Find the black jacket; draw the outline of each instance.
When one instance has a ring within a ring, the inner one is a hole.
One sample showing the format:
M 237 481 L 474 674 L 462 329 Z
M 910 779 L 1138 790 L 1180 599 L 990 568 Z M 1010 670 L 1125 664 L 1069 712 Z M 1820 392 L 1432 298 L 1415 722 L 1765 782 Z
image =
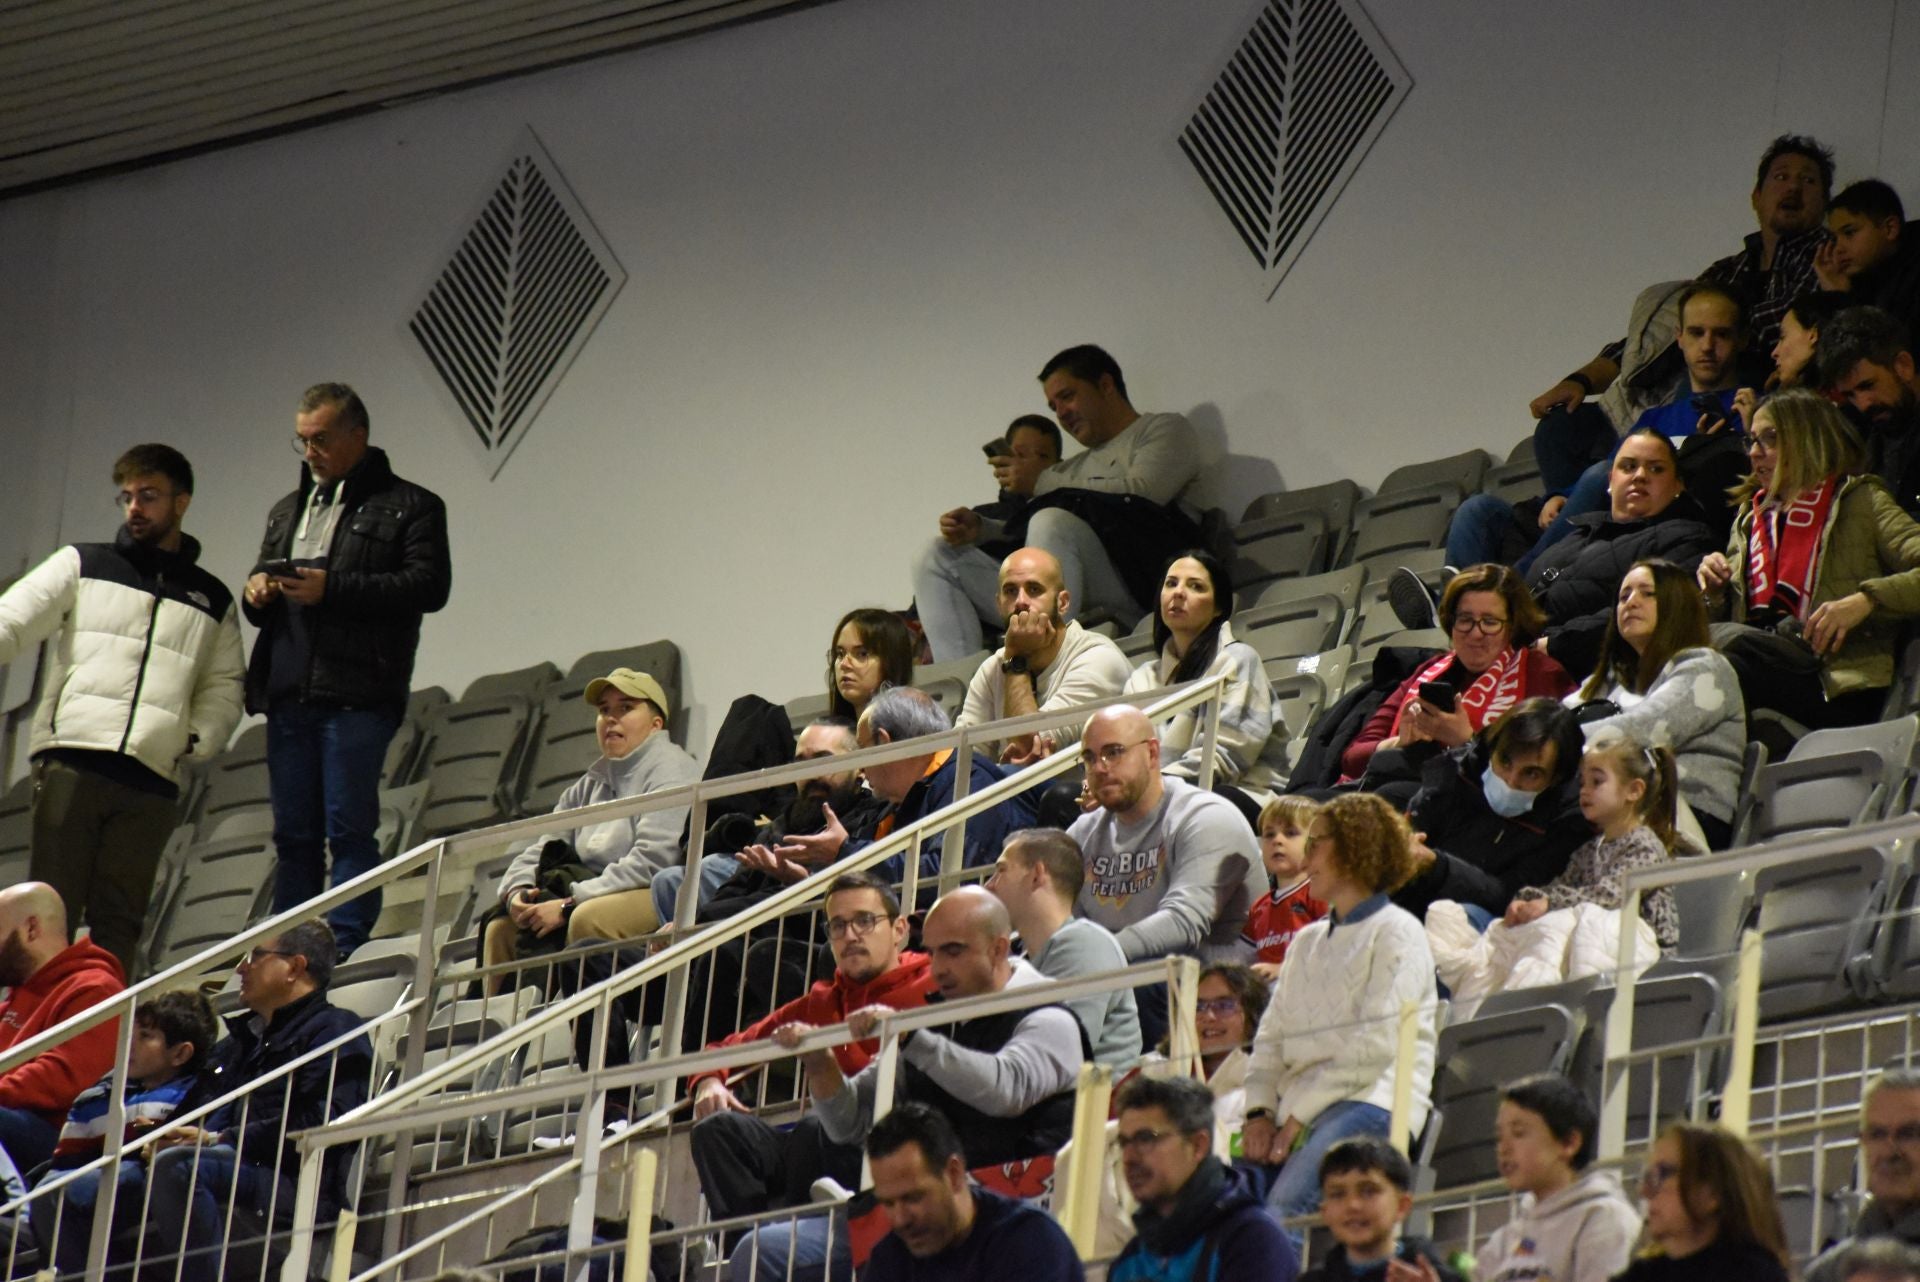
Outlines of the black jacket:
M 1594 670 L 1604 632 L 1616 602 L 1620 581 L 1635 562 L 1649 558 L 1666 558 L 1692 573 L 1707 553 L 1725 548 L 1725 540 L 1716 537 L 1699 505 L 1684 491 L 1665 511 L 1647 520 L 1616 522 L 1606 511 L 1573 518 L 1573 532 L 1543 552 L 1527 571 L 1526 579 L 1549 621 L 1545 634 L 1549 654 L 1578 681 Z
M 372 1049 L 368 1037 L 360 1033 L 337 1049 L 211 1113 L 202 1129 L 220 1132 L 232 1141 L 243 1162 L 294 1176 L 299 1164 L 298 1150 L 288 1137 L 298 1131 L 316 1127 L 359 1106 L 369 1098 Z M 280 1009 L 264 1029 L 249 1011 L 228 1018 L 229 1035 L 213 1046 L 207 1065 L 177 1110 L 183 1114 L 282 1068 L 312 1050 L 355 1030 L 363 1021 L 355 1014 L 328 1004 L 324 991 L 316 991 Z M 348 1146 L 329 1150 L 322 1187 L 322 1200 L 330 1211 L 343 1204 Z
M 310 612 L 311 653 L 297 697 L 319 705 L 358 708 L 403 706 L 408 698 L 422 615 L 442 609 L 449 597 L 451 576 L 445 508 L 438 495 L 394 475 L 385 452 L 373 446 L 343 482 L 341 510 L 328 552 L 326 593 Z M 242 602 L 246 617 L 260 628 L 247 674 L 247 708 L 255 713 L 268 711 L 268 688 L 276 633 L 287 625 L 286 604 L 278 599 L 261 609 Z M 267 561 L 288 556 L 313 481 L 303 466 L 300 487 L 277 502 L 269 514 L 255 572 Z
M 1440 651 L 1415 647 L 1384 647 L 1376 653 L 1367 684 L 1350 690 L 1315 718 L 1300 755 L 1291 771 L 1286 791 L 1292 793 L 1333 787 L 1341 778 L 1341 757 L 1350 741 L 1357 735 L 1388 695 Z
M 1787 1282 L 1789 1275 L 1778 1259 L 1755 1243 L 1730 1244 L 1717 1241 L 1692 1255 L 1677 1259 L 1661 1256 L 1645 1256 L 1634 1260 L 1613 1282 Z
M 1512 820 L 1495 814 L 1484 798 L 1483 777 L 1488 767 L 1480 739 L 1427 761 L 1420 788 L 1409 808 L 1410 821 L 1436 855 L 1435 863 L 1392 895 L 1393 902 L 1420 917 L 1437 899 L 1476 904 L 1496 914 L 1503 913 L 1519 888 L 1545 885 L 1564 870 L 1573 852 L 1594 834 L 1579 808 L 1577 775 L 1542 793 L 1528 812 Z
M 1322 1264 L 1301 1274 L 1298 1282 L 1352 1282 L 1363 1277 L 1377 1280 L 1385 1277 L 1384 1266 L 1368 1271 L 1356 1271 L 1348 1262 L 1344 1247 L 1336 1244 L 1328 1253 Z M 1447 1264 L 1429 1240 L 1418 1236 L 1400 1238 L 1394 1254 L 1397 1259 L 1410 1263 L 1423 1258 L 1430 1263 L 1441 1282 L 1461 1282 L 1461 1275 Z

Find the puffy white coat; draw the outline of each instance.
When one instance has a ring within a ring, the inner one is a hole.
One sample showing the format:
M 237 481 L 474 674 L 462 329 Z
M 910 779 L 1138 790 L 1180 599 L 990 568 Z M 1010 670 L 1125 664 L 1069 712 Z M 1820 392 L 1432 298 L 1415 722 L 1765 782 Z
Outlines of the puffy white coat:
M 50 637 L 54 638 L 31 733 L 30 754 L 56 748 L 122 752 L 166 780 L 177 783 L 182 758 L 208 758 L 223 750 L 241 715 L 244 667 L 237 611 L 231 592 L 196 564 L 198 544 L 189 537 L 178 554 L 157 553 L 134 544 L 123 534 L 120 543 L 64 546 L 0 595 L 0 664 Z

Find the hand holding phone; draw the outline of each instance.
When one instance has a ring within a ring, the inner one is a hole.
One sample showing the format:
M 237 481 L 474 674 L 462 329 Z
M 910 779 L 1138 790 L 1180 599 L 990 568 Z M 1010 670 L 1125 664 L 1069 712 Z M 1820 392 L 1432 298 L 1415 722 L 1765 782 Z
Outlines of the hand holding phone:
M 1417 695 L 1421 701 L 1440 713 L 1451 714 L 1456 710 L 1458 697 L 1457 689 L 1445 683 L 1428 681 L 1420 684 Z
M 299 572 L 300 568 L 292 559 L 281 558 L 265 561 L 261 568 L 262 572 L 273 578 L 280 579 L 291 579 L 300 577 Z

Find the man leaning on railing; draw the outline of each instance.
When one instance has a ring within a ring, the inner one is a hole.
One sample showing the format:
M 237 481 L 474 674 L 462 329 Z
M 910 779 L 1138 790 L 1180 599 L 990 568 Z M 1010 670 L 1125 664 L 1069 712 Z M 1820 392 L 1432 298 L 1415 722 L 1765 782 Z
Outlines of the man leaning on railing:
M 288 1135 L 319 1125 L 367 1101 L 373 1049 L 364 1034 L 293 1072 L 290 1076 L 213 1112 L 205 1129 L 190 1126 L 158 1137 L 150 1174 L 149 1257 L 174 1253 L 173 1235 L 184 1227 L 184 1249 L 201 1261 L 220 1246 L 223 1218 L 231 1211 L 253 1223 L 236 1223 L 227 1237 L 236 1243 L 291 1223 L 298 1154 Z M 303 921 L 253 949 L 239 965 L 240 993 L 247 1012 L 229 1018 L 229 1036 L 215 1045 L 210 1066 L 179 1109 L 184 1114 L 265 1076 L 355 1029 L 361 1019 L 325 1000 L 337 955 L 333 932 L 323 919 Z M 346 1200 L 346 1147 L 331 1152 L 321 1190 L 321 1219 L 331 1220 Z

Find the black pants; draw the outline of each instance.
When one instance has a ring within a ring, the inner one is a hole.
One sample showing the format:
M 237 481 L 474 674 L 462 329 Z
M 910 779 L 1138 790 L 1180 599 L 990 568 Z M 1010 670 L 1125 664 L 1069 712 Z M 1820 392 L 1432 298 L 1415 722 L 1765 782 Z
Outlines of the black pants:
M 862 1154 L 859 1146 L 836 1144 L 827 1137 L 815 1113 L 805 1114 L 791 1129 L 779 1130 L 750 1114 L 722 1110 L 698 1122 L 691 1133 L 691 1155 L 702 1189 L 716 1219 L 743 1215 L 812 1202 L 811 1186 L 818 1178 L 831 1177 L 850 1189 L 858 1186 Z
M 1884 687 L 1828 698 L 1821 681 L 1824 664 L 1803 639 L 1743 624 L 1723 623 L 1713 625 L 1711 638 L 1737 674 L 1748 713 L 1764 708 L 1776 711 L 1812 729 L 1868 724 L 1876 720 L 1887 696 Z
M 116 956 L 130 981 L 136 976 L 136 954 L 161 853 L 178 820 L 178 799 L 130 787 L 100 774 L 45 755 L 35 761 L 30 876 L 54 887 L 65 905 L 70 930 L 88 924 L 93 941 Z

